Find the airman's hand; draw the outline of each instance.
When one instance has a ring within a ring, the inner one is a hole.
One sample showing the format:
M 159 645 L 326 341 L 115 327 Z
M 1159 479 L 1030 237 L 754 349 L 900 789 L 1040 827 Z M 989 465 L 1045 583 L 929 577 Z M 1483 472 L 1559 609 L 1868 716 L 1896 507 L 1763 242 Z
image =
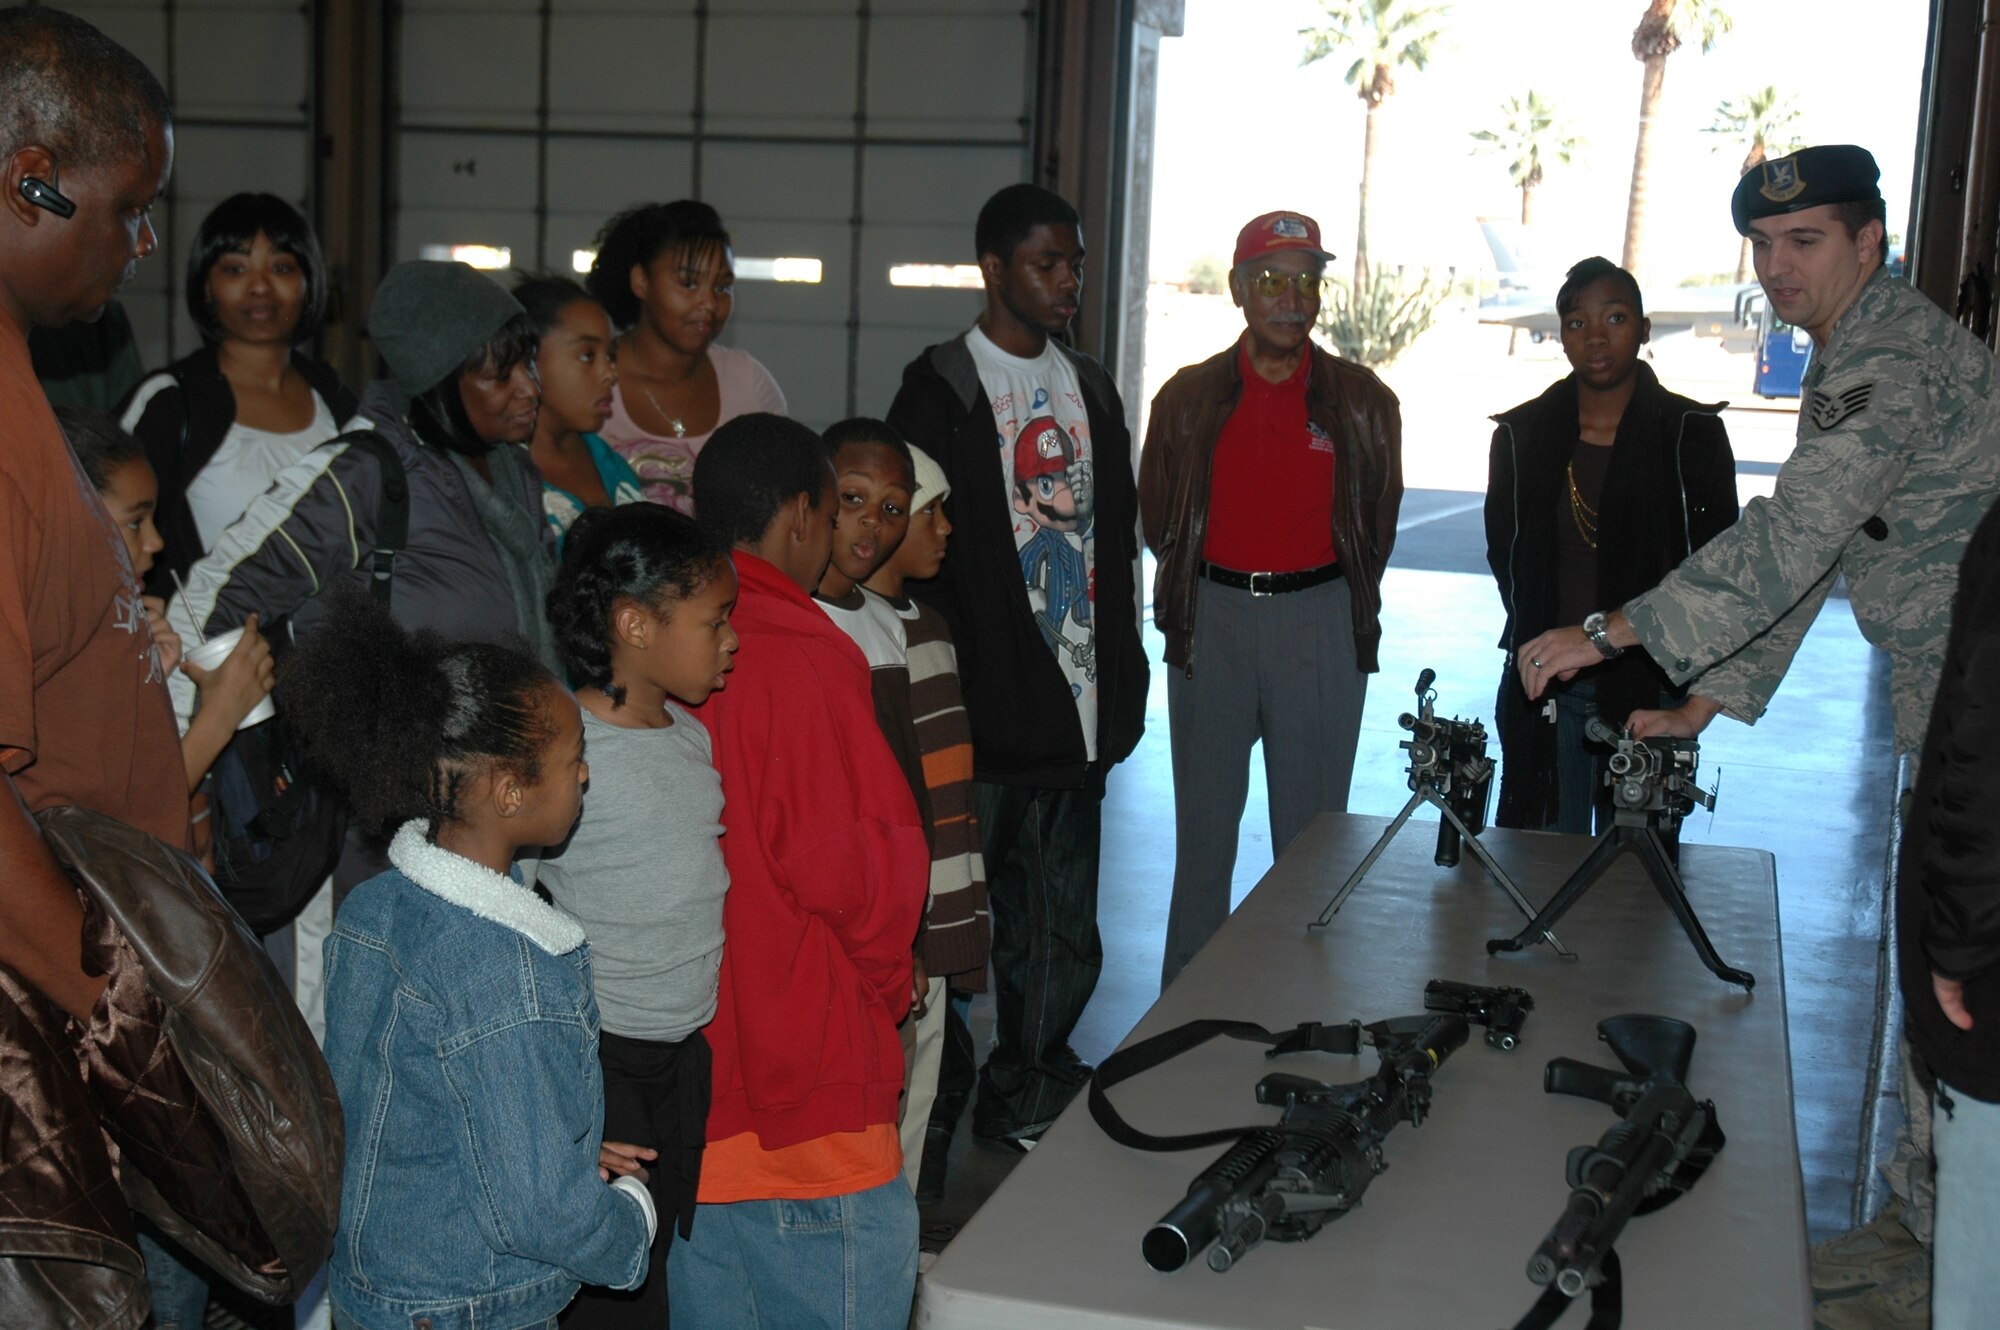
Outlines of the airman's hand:
M 1950 979 L 1933 972 L 1931 976 L 1933 991 L 1939 1006 L 1948 1020 L 1960 1030 L 1969 1031 L 1973 1029 L 1974 1021 L 1964 1002 L 1962 982 Z

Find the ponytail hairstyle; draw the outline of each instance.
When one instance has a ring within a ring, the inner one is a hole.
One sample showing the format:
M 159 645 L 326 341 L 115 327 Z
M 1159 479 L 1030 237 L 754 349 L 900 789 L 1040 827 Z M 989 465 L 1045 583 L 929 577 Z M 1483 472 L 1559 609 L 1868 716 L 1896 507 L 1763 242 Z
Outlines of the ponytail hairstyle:
M 562 311 L 578 301 L 597 303 L 597 299 L 578 282 L 561 274 L 541 273 L 528 276 L 514 287 L 512 293 L 536 328 L 538 335 L 545 337 L 559 320 Z
M 498 766 L 530 785 L 540 779 L 540 756 L 557 731 L 545 704 L 548 690 L 561 686 L 543 666 L 519 651 L 488 643 L 452 643 L 429 631 L 407 635 L 377 602 L 360 592 L 338 590 L 322 623 L 288 654 L 276 693 L 308 767 L 341 795 L 365 831 L 386 837 L 411 818 L 428 820 L 427 836 L 434 841 L 440 825 L 460 821 L 459 798 L 467 782 Z
M 624 703 L 625 690 L 613 682 L 611 653 L 612 617 L 621 602 L 633 602 L 661 617 L 669 616 L 674 605 L 699 593 L 724 567 L 728 550 L 719 538 L 679 512 L 660 505 L 641 503 L 586 510 L 567 532 L 561 564 L 544 605 L 575 685 L 599 688 L 617 708 Z
M 94 489 L 101 493 L 105 492 L 111 476 L 128 463 L 148 460 L 144 447 L 136 438 L 121 428 L 115 419 L 105 413 L 90 409 L 63 405 L 54 407 L 54 413 L 61 430 Z

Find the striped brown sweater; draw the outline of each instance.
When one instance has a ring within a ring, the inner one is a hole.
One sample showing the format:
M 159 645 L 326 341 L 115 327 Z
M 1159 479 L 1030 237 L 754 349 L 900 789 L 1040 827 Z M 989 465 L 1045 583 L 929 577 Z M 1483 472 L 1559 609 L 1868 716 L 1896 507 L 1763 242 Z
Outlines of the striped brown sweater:
M 978 825 L 972 807 L 972 739 L 958 678 L 955 648 L 947 626 L 936 610 L 913 601 L 892 601 L 868 591 L 868 597 L 895 611 L 904 628 L 911 718 L 921 765 L 922 787 L 913 791 L 925 820 L 932 852 L 930 899 L 920 942 L 922 960 L 931 976 L 944 976 L 960 991 L 984 992 L 990 937 L 987 896 Z

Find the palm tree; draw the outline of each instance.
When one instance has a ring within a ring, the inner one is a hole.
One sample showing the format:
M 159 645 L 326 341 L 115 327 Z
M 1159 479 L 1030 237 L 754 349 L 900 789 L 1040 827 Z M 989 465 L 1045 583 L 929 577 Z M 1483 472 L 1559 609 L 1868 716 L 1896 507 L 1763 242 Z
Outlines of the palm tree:
M 1768 86 L 1719 102 L 1707 133 L 1726 136 L 1727 142 L 1747 146 L 1739 175 L 1747 174 L 1773 156 L 1782 156 L 1800 147 L 1803 141 L 1797 129 L 1801 113 L 1792 97 L 1781 95 L 1775 86 Z M 1751 248 L 1747 236 L 1741 244 L 1736 280 L 1740 284 L 1751 280 Z
M 1557 113 L 1552 103 L 1530 88 L 1524 97 L 1510 98 L 1501 104 L 1502 128 L 1498 130 L 1476 130 L 1471 135 L 1479 145 L 1473 151 L 1507 156 L 1509 176 L 1521 193 L 1520 220 L 1524 229 L 1532 225 L 1532 202 L 1535 189 L 1543 183 L 1546 162 L 1570 166 L 1584 142 Z
M 1356 53 L 1343 78 L 1366 106 L 1364 148 L 1354 257 L 1356 290 L 1365 283 L 1367 272 L 1367 240 L 1371 207 L 1371 184 L 1378 142 L 1377 117 L 1384 103 L 1395 92 L 1394 72 L 1405 66 L 1422 72 L 1441 39 L 1448 6 L 1419 4 L 1412 0 L 1318 0 L 1327 20 L 1324 25 L 1298 30 L 1306 42 L 1300 65 L 1311 64 L 1343 51 Z
M 1642 92 L 1621 264 L 1630 271 L 1638 272 L 1645 222 L 1646 189 L 1652 136 L 1662 99 L 1666 61 L 1687 40 L 1697 37 L 1705 54 L 1733 27 L 1733 20 L 1719 0 L 1650 0 L 1632 37 L 1631 51 L 1643 65 Z

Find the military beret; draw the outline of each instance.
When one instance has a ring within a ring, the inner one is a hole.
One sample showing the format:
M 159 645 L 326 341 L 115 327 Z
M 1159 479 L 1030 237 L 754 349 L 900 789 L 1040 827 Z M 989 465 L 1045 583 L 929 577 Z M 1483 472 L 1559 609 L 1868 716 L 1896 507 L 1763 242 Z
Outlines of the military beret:
M 1732 217 L 1739 234 L 1748 234 L 1750 221 L 1823 205 L 1857 201 L 1881 201 L 1878 167 L 1871 153 L 1856 145 L 1824 145 L 1800 149 L 1792 154 L 1767 161 L 1743 175 L 1732 194 Z

